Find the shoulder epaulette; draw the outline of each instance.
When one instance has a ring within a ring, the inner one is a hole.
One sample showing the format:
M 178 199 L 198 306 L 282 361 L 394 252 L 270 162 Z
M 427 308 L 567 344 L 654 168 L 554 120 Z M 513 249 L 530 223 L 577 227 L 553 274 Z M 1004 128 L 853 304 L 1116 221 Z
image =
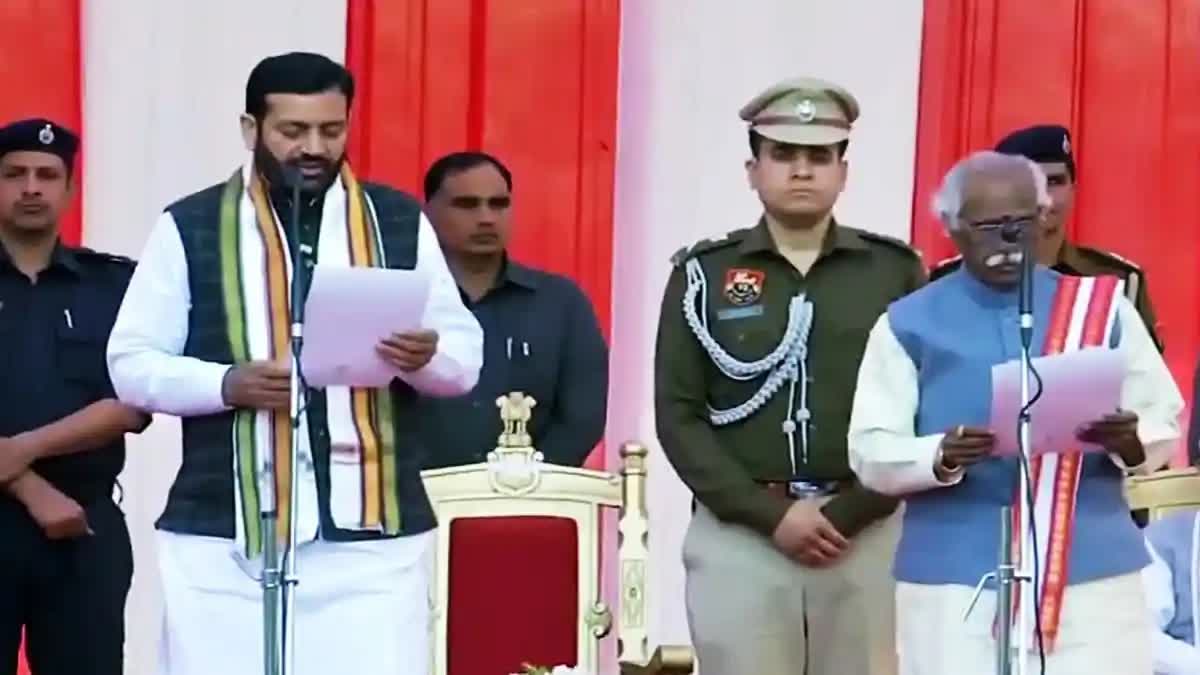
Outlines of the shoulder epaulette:
M 110 253 L 97 251 L 87 248 L 76 249 L 76 255 L 91 261 L 105 262 L 121 266 L 132 267 L 136 266 L 136 261 L 128 257 Z
M 1101 260 L 1108 263 L 1125 269 L 1125 271 L 1140 274 L 1142 270 L 1139 265 L 1115 253 L 1090 247 L 1075 245 L 1076 250 L 1088 257 Z
M 910 245 L 900 239 L 870 231 L 854 228 L 854 230 L 860 237 L 869 241 L 884 244 L 894 249 L 902 251 L 914 257 L 919 259 L 920 257 L 916 250 Z
M 689 259 L 705 253 L 732 245 L 737 243 L 741 240 L 734 235 L 741 231 L 731 233 L 724 238 L 715 240 L 709 239 L 705 239 L 698 242 L 689 247 L 685 246 L 676 251 L 670 258 L 672 265 L 677 266 L 681 265 Z

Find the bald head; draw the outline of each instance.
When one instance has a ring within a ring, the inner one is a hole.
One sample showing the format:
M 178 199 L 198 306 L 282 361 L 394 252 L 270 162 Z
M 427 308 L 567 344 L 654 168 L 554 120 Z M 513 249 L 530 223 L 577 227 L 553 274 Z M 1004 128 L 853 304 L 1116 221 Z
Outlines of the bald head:
M 975 153 L 957 163 L 946 175 L 933 201 L 933 211 L 949 232 L 957 231 L 966 223 L 974 221 L 988 221 L 1013 213 L 1037 213 L 1050 205 L 1046 176 L 1039 166 L 1026 158 L 989 151 Z

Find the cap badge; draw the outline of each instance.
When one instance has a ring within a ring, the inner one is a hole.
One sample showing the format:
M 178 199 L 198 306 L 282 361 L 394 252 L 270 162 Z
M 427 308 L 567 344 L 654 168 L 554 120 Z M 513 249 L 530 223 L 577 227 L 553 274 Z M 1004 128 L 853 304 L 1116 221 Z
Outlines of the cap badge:
M 802 123 L 810 123 L 815 119 L 817 112 L 815 103 L 809 99 L 804 99 L 797 104 L 795 112 Z
M 1062 143 L 1062 150 L 1064 154 L 1069 155 L 1071 152 L 1071 146 L 1069 136 L 1064 135 Z
M 40 131 L 38 135 L 38 140 L 44 145 L 49 145 L 53 143 L 55 139 L 55 135 L 50 124 L 46 124 Z

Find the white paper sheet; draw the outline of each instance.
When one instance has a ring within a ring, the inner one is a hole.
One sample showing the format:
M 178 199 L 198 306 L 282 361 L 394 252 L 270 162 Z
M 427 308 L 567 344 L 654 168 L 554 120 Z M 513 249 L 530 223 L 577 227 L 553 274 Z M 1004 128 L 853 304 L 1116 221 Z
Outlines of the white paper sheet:
M 1101 451 L 1099 446 L 1081 443 L 1076 438 L 1077 428 L 1118 411 L 1121 388 L 1125 375 L 1125 365 L 1121 354 L 1114 350 L 1105 348 L 1089 348 L 1062 354 L 1033 359 L 1033 365 L 1043 381 L 1043 393 L 1031 410 L 1030 440 L 1031 456 L 1072 450 Z M 995 451 L 998 456 L 1014 456 L 1018 450 L 1018 416 L 1021 406 L 1021 369 L 1019 361 L 1012 361 L 992 367 L 992 411 L 990 428 L 995 434 Z M 1037 382 L 1031 377 L 1030 396 L 1037 392 Z
M 304 339 L 301 360 L 305 380 L 312 387 L 344 386 L 363 387 L 386 387 L 399 373 L 376 353 L 376 347 L 380 341 L 394 333 L 419 329 L 429 294 L 429 277 L 415 271 L 369 268 L 344 268 L 316 265 L 305 308 Z

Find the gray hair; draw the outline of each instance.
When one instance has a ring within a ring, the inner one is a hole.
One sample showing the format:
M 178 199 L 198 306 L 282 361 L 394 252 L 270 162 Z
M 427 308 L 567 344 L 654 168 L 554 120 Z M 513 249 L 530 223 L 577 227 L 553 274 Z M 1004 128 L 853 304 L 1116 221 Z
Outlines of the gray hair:
M 961 214 L 964 203 L 964 194 L 970 177 L 976 173 L 995 174 L 1012 169 L 1017 166 L 1025 166 L 1032 172 L 1036 191 L 1037 205 L 1042 208 L 1048 208 L 1052 203 L 1048 190 L 1047 176 L 1038 164 L 1022 156 L 1005 154 L 992 151 L 978 151 L 957 162 L 946 174 L 932 201 L 933 214 L 942 222 L 948 232 L 956 230 L 961 226 Z

